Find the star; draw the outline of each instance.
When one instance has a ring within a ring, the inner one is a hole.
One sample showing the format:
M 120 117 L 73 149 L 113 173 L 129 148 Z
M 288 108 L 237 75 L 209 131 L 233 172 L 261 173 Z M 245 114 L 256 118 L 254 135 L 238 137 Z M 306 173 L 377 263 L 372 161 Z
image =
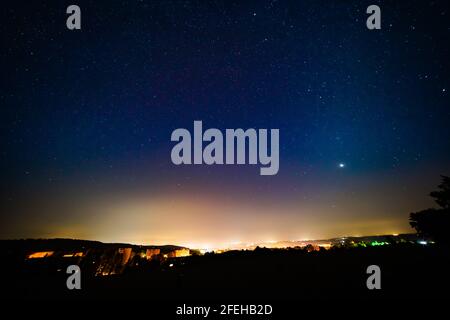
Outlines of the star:
M 339 163 L 338 167 L 339 165 L 339 168 L 344 168 L 345 166 L 345 164 L 343 163 Z

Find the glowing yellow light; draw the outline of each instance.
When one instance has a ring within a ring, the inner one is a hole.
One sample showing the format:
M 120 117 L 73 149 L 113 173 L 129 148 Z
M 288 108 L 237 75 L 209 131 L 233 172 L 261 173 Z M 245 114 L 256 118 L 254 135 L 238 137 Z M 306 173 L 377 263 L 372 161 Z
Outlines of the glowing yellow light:
M 183 249 L 178 249 L 170 252 L 168 255 L 169 258 L 184 257 L 191 255 L 190 254 L 190 250 L 186 248 L 181 248 Z
M 64 258 L 75 257 L 81 257 L 83 256 L 83 252 L 78 252 L 74 253 L 68 254 L 63 255 Z
M 27 258 L 29 259 L 44 258 L 52 256 L 55 253 L 52 251 L 45 251 L 41 252 L 36 252 L 29 255 L 28 256 Z

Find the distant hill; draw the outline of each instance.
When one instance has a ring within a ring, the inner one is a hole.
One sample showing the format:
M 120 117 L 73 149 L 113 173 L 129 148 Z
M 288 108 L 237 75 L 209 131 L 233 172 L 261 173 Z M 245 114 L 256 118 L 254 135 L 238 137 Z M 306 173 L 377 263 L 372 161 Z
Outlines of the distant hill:
M 184 248 L 184 247 L 172 245 L 159 245 L 161 246 L 153 245 L 146 246 L 123 243 L 104 243 L 99 241 L 83 240 L 75 239 L 58 238 L 54 239 L 31 239 L 9 240 L 0 240 L 0 249 L 4 252 L 12 251 L 16 252 L 39 251 L 45 251 L 74 250 L 110 248 L 115 247 L 127 247 L 144 249 L 153 248 L 157 248 L 161 250 L 161 252 L 167 252 Z
M 390 242 L 394 239 L 394 242 L 401 240 L 409 242 L 410 241 L 414 242 L 418 240 L 417 234 L 399 234 L 397 235 L 376 235 L 356 237 L 352 236 L 346 237 L 342 237 L 326 239 L 314 240 L 299 240 L 287 241 L 265 242 L 254 243 L 250 245 L 243 244 L 235 245 L 232 249 L 253 249 L 258 246 L 258 247 L 273 248 L 290 248 L 301 247 L 305 246 L 309 244 L 314 245 L 338 245 L 346 243 L 355 242 L 375 242 L 373 241 L 383 242 L 385 241 Z
M 139 245 L 124 243 L 104 243 L 99 241 L 59 238 L 54 239 L 31 239 L 9 240 L 0 240 L 0 249 L 4 252 L 20 252 L 41 251 L 78 250 L 83 251 L 86 249 L 101 249 L 112 248 L 129 247 L 143 250 L 153 248 L 160 249 L 163 254 L 174 250 L 186 248 L 181 246 L 171 245 Z M 389 241 L 394 239 L 414 242 L 418 240 L 417 234 L 401 234 L 397 235 L 380 235 L 357 237 L 345 237 L 317 240 L 280 241 L 274 242 L 262 242 L 250 244 L 238 244 L 227 249 L 243 250 L 241 249 L 254 249 L 255 247 L 278 248 L 285 248 L 302 247 L 309 244 L 314 245 L 337 245 L 352 242 L 356 242 Z

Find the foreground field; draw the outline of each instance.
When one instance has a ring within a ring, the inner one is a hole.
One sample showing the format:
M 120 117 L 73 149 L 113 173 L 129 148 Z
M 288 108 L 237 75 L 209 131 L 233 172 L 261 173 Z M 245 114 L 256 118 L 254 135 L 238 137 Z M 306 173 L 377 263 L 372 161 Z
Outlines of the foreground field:
M 443 298 L 450 281 L 447 275 L 449 255 L 448 250 L 434 246 L 405 245 L 363 248 L 340 248 L 310 252 L 297 249 L 257 249 L 253 251 L 234 251 L 221 254 L 211 254 L 169 259 L 162 261 L 144 261 L 128 268 L 120 275 L 98 276 L 85 272 L 86 267 L 81 266 L 82 282 L 82 290 L 67 290 L 66 281 L 68 276 L 63 268 L 57 270 L 45 263 L 29 264 L 19 260 L 10 260 L 2 262 L 2 266 L 6 268 L 7 276 L 3 285 L 13 298 L 39 299 L 144 299 L 163 301 L 214 301 L 259 300 L 350 299 L 430 299 Z M 381 270 L 381 290 L 368 290 L 366 284 L 368 276 L 366 270 L 369 265 L 378 265 Z

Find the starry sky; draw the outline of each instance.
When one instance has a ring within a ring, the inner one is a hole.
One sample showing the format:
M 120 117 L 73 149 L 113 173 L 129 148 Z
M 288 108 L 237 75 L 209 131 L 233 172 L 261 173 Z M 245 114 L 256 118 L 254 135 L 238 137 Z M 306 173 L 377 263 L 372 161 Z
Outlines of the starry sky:
M 241 242 L 327 238 L 338 236 L 410 232 L 408 214 L 434 205 L 427 195 L 439 182 L 439 174 L 450 174 L 450 7 L 448 1 L 349 1 L 339 0 L 275 1 L 78 1 L 11 2 L 3 4 L 0 27 L 2 36 L 0 110 L 1 149 L 0 157 L 2 201 L 0 238 L 65 237 L 144 244 L 177 244 L 205 247 Z M 259 165 L 221 166 L 174 166 L 171 161 L 171 132 L 177 128 L 193 129 L 193 120 L 203 120 L 203 128 L 280 128 L 280 170 L 276 176 L 259 176 Z M 66 27 L 66 8 L 73 3 L 81 6 L 82 30 L 69 31 Z M 366 29 L 366 8 L 373 3 L 381 6 L 381 30 Z

